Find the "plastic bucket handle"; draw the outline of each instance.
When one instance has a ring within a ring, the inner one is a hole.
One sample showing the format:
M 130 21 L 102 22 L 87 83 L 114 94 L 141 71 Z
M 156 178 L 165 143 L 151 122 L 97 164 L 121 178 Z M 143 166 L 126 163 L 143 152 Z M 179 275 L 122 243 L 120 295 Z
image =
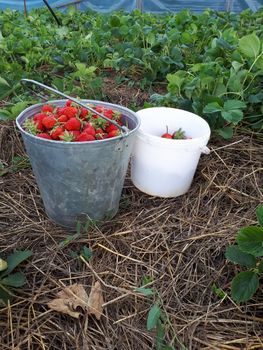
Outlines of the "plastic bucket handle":
M 200 147 L 201 153 L 208 155 L 209 153 L 210 155 L 211 150 L 206 146 L 202 146 Z

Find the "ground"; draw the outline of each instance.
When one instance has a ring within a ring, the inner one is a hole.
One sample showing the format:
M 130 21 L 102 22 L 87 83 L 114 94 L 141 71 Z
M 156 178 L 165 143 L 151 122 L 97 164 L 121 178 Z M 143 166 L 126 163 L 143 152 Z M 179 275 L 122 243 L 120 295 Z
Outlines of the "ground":
M 151 197 L 142 193 L 133 186 L 127 174 L 119 211 L 115 218 L 98 226 L 94 225 L 65 247 L 61 243 L 72 233 L 50 221 L 45 213 L 39 192 L 31 170 L 24 158 L 20 158 L 17 167 L 11 166 L 14 156 L 25 157 L 24 145 L 12 121 L 0 124 L 0 159 L 5 165 L 7 172 L 0 177 L 0 251 L 5 255 L 16 249 L 31 249 L 34 255 L 19 268 L 27 276 L 27 284 L 15 292 L 16 297 L 12 304 L 0 310 L 0 350 L 88 349 L 137 350 L 155 349 L 156 333 L 146 329 L 147 314 L 154 301 L 158 302 L 166 317 L 164 344 L 173 344 L 175 349 L 215 349 L 219 350 L 254 349 L 263 349 L 263 306 L 262 285 L 252 301 L 237 306 L 228 296 L 222 301 L 212 290 L 213 284 L 230 294 L 230 282 L 238 269 L 224 258 L 225 248 L 234 242 L 237 231 L 243 226 L 256 223 L 255 209 L 262 201 L 263 178 L 262 173 L 263 140 L 257 135 L 240 130 L 230 142 L 212 138 L 209 144 L 212 153 L 201 157 L 192 186 L 188 193 L 177 198 L 166 199 Z M 103 315 L 99 321 L 92 316 L 81 316 L 78 320 L 51 310 L 46 305 L 63 286 L 81 282 L 88 292 L 95 281 L 101 281 L 105 301 Z M 85 244 L 94 254 L 88 262 L 72 257 L 72 252 L 79 252 Z M 156 291 L 156 299 L 139 294 L 133 289 L 141 286 L 147 279 L 149 287 Z

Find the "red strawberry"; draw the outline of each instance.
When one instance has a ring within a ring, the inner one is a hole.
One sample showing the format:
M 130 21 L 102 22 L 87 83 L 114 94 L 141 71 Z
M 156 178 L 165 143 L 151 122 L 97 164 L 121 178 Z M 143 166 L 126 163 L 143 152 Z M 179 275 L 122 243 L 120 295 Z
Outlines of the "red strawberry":
M 33 120 L 36 121 L 38 120 L 41 121 L 46 117 L 48 116 L 44 113 L 38 113 L 34 115 Z
M 49 112 L 53 112 L 53 107 L 50 105 L 44 105 L 41 110 L 41 111 L 46 113 Z
M 60 135 L 64 132 L 64 128 L 60 126 L 58 126 L 53 129 L 52 130 L 50 133 L 51 138 L 55 140 L 58 140 Z
M 51 140 L 52 139 L 50 135 L 47 133 L 39 133 L 35 136 L 42 138 Z
M 81 142 L 90 141 L 94 141 L 95 139 L 96 138 L 92 135 L 88 134 L 84 132 L 83 132 L 78 136 L 76 137 L 76 141 Z
M 102 113 L 104 109 L 102 106 L 98 105 L 95 107 L 95 110 L 100 113 Z
M 96 133 L 94 128 L 91 124 L 87 123 L 83 130 L 83 132 L 84 132 L 91 135 L 95 136 Z
M 38 120 L 34 121 L 34 122 L 36 126 L 39 131 L 44 131 L 45 129 L 45 128 L 41 120 Z
M 63 123 L 68 121 L 69 118 L 65 115 L 63 114 L 60 116 L 59 116 L 57 120 L 60 122 L 64 122 Z
M 105 131 L 108 133 L 115 130 L 118 130 L 118 127 L 113 124 L 110 124 L 110 125 L 106 127 Z
M 109 117 L 107 118 L 111 119 L 113 115 L 113 110 L 111 109 L 107 109 L 109 110 L 105 110 L 103 114 L 105 115 L 103 116 Z
M 53 128 L 57 121 L 55 117 L 53 116 L 55 115 L 48 115 L 50 116 L 45 116 L 47 117 L 43 118 L 42 123 L 46 128 L 47 129 L 49 130 Z
M 67 100 L 66 105 L 67 107 L 71 106 L 72 102 L 71 100 Z
M 63 114 L 67 116 L 68 118 L 72 118 L 77 116 L 78 112 L 78 109 L 75 107 L 67 106 L 69 107 L 64 107 L 63 110 Z
M 173 139 L 173 136 L 171 134 L 167 133 L 166 133 L 161 136 L 162 138 Z
M 64 107 L 57 107 L 55 111 L 55 112 L 58 117 L 64 114 L 63 111 L 64 113 Z
M 100 134 L 104 133 L 103 129 L 102 128 L 99 128 L 95 129 L 95 131 L 96 134 Z
M 108 138 L 116 137 L 116 136 L 120 135 L 120 131 L 118 130 L 113 130 L 108 133 Z
M 173 139 L 173 135 L 168 132 L 168 126 L 166 126 L 166 133 L 162 134 L 161 136 L 162 138 Z
M 65 124 L 65 129 L 69 131 L 76 130 L 80 130 L 81 126 L 81 124 L 80 120 L 74 117 L 70 118 Z M 70 108 L 72 107 L 67 107 Z M 72 108 L 74 108 L 73 106 Z
M 88 110 L 84 108 L 81 108 L 80 114 L 80 118 L 84 119 L 88 114 Z

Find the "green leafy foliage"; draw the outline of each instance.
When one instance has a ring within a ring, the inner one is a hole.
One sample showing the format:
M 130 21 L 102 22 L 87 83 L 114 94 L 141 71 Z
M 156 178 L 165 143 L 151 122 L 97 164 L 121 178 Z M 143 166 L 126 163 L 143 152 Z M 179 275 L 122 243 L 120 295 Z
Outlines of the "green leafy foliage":
M 148 312 L 146 324 L 147 330 L 151 331 L 155 331 L 156 336 L 155 339 L 155 346 L 156 350 L 173 350 L 177 349 L 171 344 L 179 345 L 181 350 L 186 350 L 185 346 L 181 343 L 176 334 L 169 319 L 169 316 L 166 311 L 164 307 L 163 302 L 160 297 L 158 291 L 154 287 L 150 288 L 146 286 L 154 281 L 151 276 L 144 276 L 142 282 L 142 286 L 134 289 L 134 291 L 150 299 L 153 298 L 154 300 Z M 173 334 L 173 340 L 168 345 L 166 339 L 166 332 L 170 330 Z
M 157 321 L 156 332 L 156 350 L 162 350 L 164 349 L 164 345 L 165 327 L 163 323 L 162 323 L 160 319 Z
M 73 242 L 77 240 L 80 236 L 79 232 L 74 234 L 70 235 L 67 235 L 65 239 L 58 244 L 59 248 L 64 248 L 68 246 Z
M 252 298 L 259 286 L 260 278 L 263 273 L 263 260 L 257 258 L 263 257 L 263 234 L 262 219 L 263 205 L 259 205 L 256 210 L 257 219 L 260 226 L 248 226 L 240 229 L 237 235 L 237 241 L 238 245 L 232 245 L 227 248 L 225 256 L 230 261 L 245 267 L 249 270 L 245 271 L 242 271 L 237 274 L 232 281 L 231 288 L 231 295 L 234 300 L 238 302 L 245 302 Z
M 231 287 L 231 294 L 233 299 L 239 302 L 243 302 L 248 300 L 252 298 L 252 297 L 257 290 L 259 285 L 259 281 L 258 277 L 256 273 L 251 271 L 245 271 L 238 274 L 237 274 L 235 278 L 233 279 Z
M 228 122 L 235 124 L 239 123 L 243 118 L 243 114 L 242 109 L 246 107 L 246 105 L 243 101 L 235 100 L 231 99 L 224 102 L 223 106 L 220 106 L 218 102 L 215 102 L 209 103 L 204 107 L 203 112 L 209 114 L 209 113 L 213 113 L 220 112 L 222 118 Z
M 86 246 L 84 246 L 81 251 L 81 256 L 87 261 L 88 261 L 92 258 L 93 254 L 92 250 Z
M 226 253 L 225 255 L 228 260 L 234 263 L 239 264 L 242 266 L 247 266 L 245 267 L 251 268 L 256 267 L 256 258 L 252 255 L 244 252 L 240 250 L 240 248 L 236 245 L 232 245 L 227 248 Z
M 96 99 L 107 98 L 103 88 L 105 83 L 104 78 L 112 75 L 119 83 L 126 81 L 154 92 L 156 84 L 167 82 L 167 94 L 152 94 L 151 104 L 170 106 L 190 110 L 204 117 L 219 135 L 226 138 L 231 137 L 237 125 L 241 123 L 251 126 L 254 130 L 261 130 L 263 125 L 262 114 L 263 97 L 261 93 L 262 72 L 263 68 L 262 37 L 258 24 L 263 15 L 263 10 L 255 13 L 245 11 L 239 14 L 227 13 L 220 13 L 208 10 L 198 15 L 185 10 L 175 14 L 156 15 L 135 11 L 129 14 L 123 12 L 108 14 L 75 11 L 71 9 L 64 13 L 57 11 L 57 15 L 62 24 L 59 28 L 50 18 L 50 14 L 44 9 L 38 9 L 30 12 L 26 19 L 22 13 L 6 11 L 0 13 L 1 30 L 0 35 L 0 100 L 8 99 L 8 104 L 0 109 L 0 119 L 13 119 L 25 103 L 20 101 L 31 101 L 33 97 L 18 84 L 22 77 L 34 79 L 55 87 L 66 93 L 85 98 Z M 10 106 L 17 107 L 12 112 Z
M 29 250 L 25 250 L 27 251 L 17 251 L 7 257 L 6 261 L 8 266 L 6 270 L 0 274 L 0 278 L 4 278 L 3 277 L 8 275 L 21 263 L 25 260 L 29 258 L 32 254 L 33 253 Z
M 134 291 L 137 292 L 138 292 L 144 295 L 145 296 L 153 296 L 154 294 L 154 293 L 153 289 L 149 288 L 141 287 L 137 288 L 135 288 Z
M 148 284 L 153 282 L 154 280 L 152 276 L 145 275 L 144 277 L 143 275 L 142 282 L 142 286 L 144 286 L 148 285 Z
M 76 226 L 76 233 L 71 234 L 66 236 L 67 237 L 60 242 L 59 242 L 58 246 L 61 250 L 62 249 L 77 241 L 84 233 L 88 232 L 88 230 L 97 223 L 93 220 L 87 220 L 87 222 L 85 222 L 77 221 Z M 92 256 L 92 252 L 88 247 L 84 246 L 81 251 L 80 254 L 85 260 L 89 260 Z M 72 257 L 74 257 L 75 252 L 71 252 Z
M 153 305 L 150 310 L 148 314 L 147 321 L 147 330 L 151 330 L 157 326 L 158 322 L 160 319 L 161 315 L 161 311 L 160 307 L 156 304 L 153 304 Z
M 211 289 L 212 287 L 212 292 L 218 297 L 223 300 L 226 298 L 227 294 L 227 293 L 222 290 L 222 289 L 217 287 L 215 283 L 214 282 L 212 286 Z
M 4 285 L 12 287 L 21 287 L 25 284 L 26 280 L 24 274 L 22 273 L 17 272 L 1 279 L 1 284 Z
M 262 205 L 258 207 L 257 206 L 256 213 L 258 222 L 261 227 L 263 227 L 263 205 Z
M 217 134 L 224 138 L 225 139 L 231 139 L 233 136 L 233 127 L 223 127 L 221 128 L 217 130 L 216 129 Z
M 260 54 L 261 48 L 261 42 L 258 36 L 254 33 L 242 37 L 239 41 L 239 48 L 242 54 L 243 54 L 248 58 L 255 58 Z
M 259 263 L 258 268 L 258 270 L 260 274 L 263 274 L 263 260 Z
M 13 295 L 12 290 L 14 288 L 18 288 L 23 286 L 26 282 L 26 278 L 22 272 L 18 272 L 12 273 L 14 269 L 24 261 L 28 259 L 32 254 L 32 252 L 28 250 L 24 251 L 17 251 L 7 257 L 6 261 L 1 259 L 0 260 L 6 262 L 0 266 L 4 267 L 0 270 L 0 306 L 5 306 L 11 300 Z
M 244 252 L 254 255 L 255 257 L 262 256 L 263 256 L 263 227 L 249 226 L 241 229 L 240 230 L 237 236 L 237 240 L 239 248 Z

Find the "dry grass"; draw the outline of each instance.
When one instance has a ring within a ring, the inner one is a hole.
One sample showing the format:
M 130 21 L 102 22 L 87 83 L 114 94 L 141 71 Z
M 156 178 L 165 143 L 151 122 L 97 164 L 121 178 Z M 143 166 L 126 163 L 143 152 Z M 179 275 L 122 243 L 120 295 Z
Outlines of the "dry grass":
M 212 154 L 202 157 L 191 189 L 186 195 L 172 199 L 161 199 L 145 195 L 132 186 L 130 179 L 126 179 L 119 213 L 114 219 L 98 227 L 94 226 L 65 248 L 59 248 L 59 244 L 70 233 L 53 223 L 46 217 L 38 190 L 30 167 L 0 177 L 0 228 L 0 249 L 5 255 L 16 249 L 31 249 L 34 253 L 32 258 L 21 267 L 27 277 L 27 285 L 16 292 L 16 298 L 13 304 L 0 310 L 0 350 L 92 349 L 133 350 L 154 349 L 155 333 L 146 331 L 146 318 L 153 301 L 132 291 L 141 285 L 144 277 L 152 277 L 150 287 L 158 291 L 163 307 L 169 318 L 165 334 L 166 343 L 174 341 L 175 349 L 182 349 L 179 343 L 184 344 L 187 349 L 215 349 L 219 350 L 254 349 L 263 349 L 263 305 L 262 288 L 251 302 L 238 306 L 229 297 L 222 301 L 210 290 L 213 283 L 229 292 L 229 284 L 237 269 L 225 260 L 224 253 L 227 245 L 234 242 L 236 232 L 242 226 L 255 223 L 255 209 L 262 200 L 263 177 L 262 172 L 263 141 L 245 134 L 236 137 L 231 145 L 221 141 L 211 141 Z M 77 320 L 49 310 L 46 304 L 64 286 L 75 282 L 82 283 L 88 290 L 96 279 L 102 282 L 105 302 L 104 315 L 100 321 L 92 317 Z M 25 156 L 23 146 L 12 125 L 1 123 L 0 130 L 1 160 L 10 165 L 14 155 Z M 70 251 L 79 252 L 84 245 L 89 246 L 94 254 L 89 263 L 71 257 Z

